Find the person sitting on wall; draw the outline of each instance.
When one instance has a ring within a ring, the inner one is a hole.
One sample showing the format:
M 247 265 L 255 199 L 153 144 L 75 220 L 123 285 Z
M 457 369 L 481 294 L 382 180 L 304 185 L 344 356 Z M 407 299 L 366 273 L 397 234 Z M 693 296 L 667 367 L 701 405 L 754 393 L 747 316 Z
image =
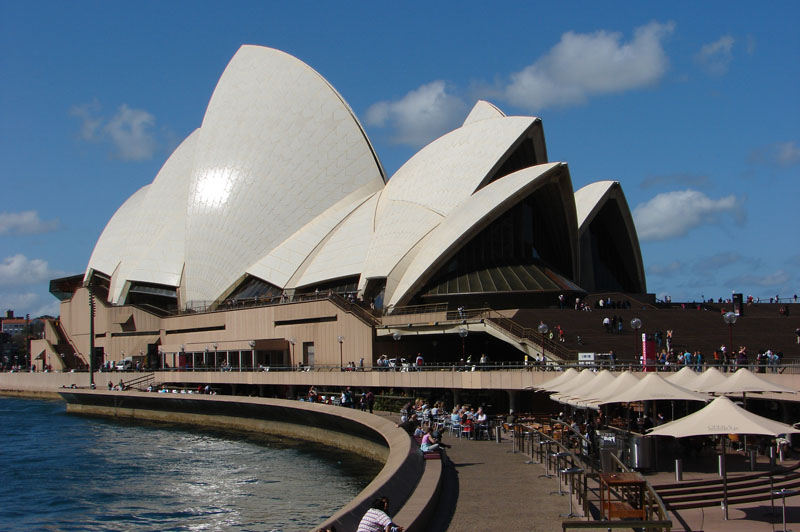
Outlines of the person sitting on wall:
M 391 517 L 387 514 L 389 502 L 388 497 L 379 497 L 373 501 L 372 506 L 365 514 L 358 525 L 357 532 L 403 532 L 404 528 L 393 523 Z

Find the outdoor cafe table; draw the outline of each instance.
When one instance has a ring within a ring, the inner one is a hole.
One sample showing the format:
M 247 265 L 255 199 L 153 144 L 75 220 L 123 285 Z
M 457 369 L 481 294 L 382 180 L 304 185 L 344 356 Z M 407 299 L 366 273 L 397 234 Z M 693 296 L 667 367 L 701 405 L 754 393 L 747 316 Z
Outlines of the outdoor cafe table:
M 625 518 L 634 518 L 645 519 L 645 481 L 638 473 L 605 473 L 600 475 L 600 490 L 601 514 L 604 519 Z M 612 500 L 612 489 L 619 492 L 623 501 Z

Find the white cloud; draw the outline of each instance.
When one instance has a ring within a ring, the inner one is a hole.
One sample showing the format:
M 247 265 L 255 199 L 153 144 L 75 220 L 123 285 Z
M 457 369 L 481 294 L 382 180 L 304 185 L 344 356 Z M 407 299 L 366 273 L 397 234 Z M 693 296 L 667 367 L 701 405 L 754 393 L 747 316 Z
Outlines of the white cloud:
M 8 213 L 4 212 L 0 213 L 0 235 L 11 234 L 37 234 L 44 233 L 56 230 L 59 224 L 57 220 L 44 221 L 40 219 L 37 211 L 24 211 L 16 213 Z
M 716 41 L 702 46 L 700 51 L 695 56 L 695 61 L 710 73 L 716 75 L 720 75 L 726 72 L 733 57 L 732 52 L 735 39 L 729 35 L 725 35 Z
M 38 317 L 40 316 L 47 315 L 57 317 L 60 315 L 60 302 L 54 298 L 53 299 L 34 308 L 36 309 L 30 315 Z
M 647 273 L 650 274 L 660 276 L 671 276 L 678 273 L 682 270 L 684 266 L 681 262 L 677 261 L 672 262 L 667 264 L 650 264 L 647 269 Z
M 4 317 L 6 310 L 13 310 L 16 316 L 24 317 L 28 313 L 32 318 L 44 315 L 59 316 L 60 312 L 60 301 L 51 296 L 43 299 L 41 295 L 33 292 L 25 292 L 23 293 L 12 293 L 10 294 L 0 293 L 0 311 Z
M 786 142 L 778 142 L 755 149 L 750 153 L 750 161 L 754 163 L 766 163 L 782 167 L 788 167 L 800 163 L 800 147 L 797 146 L 795 141 L 788 141 Z
M 793 275 L 781 269 L 770 274 L 763 275 L 745 274 L 728 281 L 728 284 L 733 285 L 753 285 L 768 288 L 776 288 L 786 286 L 792 281 Z
M 438 80 L 421 86 L 408 93 L 399 100 L 378 102 L 369 107 L 365 116 L 366 124 L 378 127 L 391 127 L 394 131 L 393 142 L 414 146 L 422 146 L 458 126 L 466 115 L 467 107 L 461 98 L 449 91 L 444 81 Z
M 782 166 L 790 166 L 800 162 L 800 148 L 796 146 L 794 141 L 790 142 L 779 143 L 775 145 L 776 153 L 776 161 Z
M 599 31 L 589 34 L 565 33 L 558 44 L 528 67 L 511 75 L 511 83 L 505 88 L 505 99 L 511 103 L 527 109 L 539 110 L 551 106 L 578 104 L 585 102 L 590 95 L 625 91 L 655 84 L 662 78 L 668 67 L 668 59 L 661 42 L 674 30 L 674 23 L 661 24 L 653 22 L 635 29 L 633 40 L 626 43 L 621 42 L 622 34 L 615 32 Z
M 37 294 L 30 292 L 25 293 L 9 294 L 0 294 L 0 311 L 4 317 L 6 310 L 15 310 L 15 316 L 24 315 L 30 307 L 38 302 L 39 298 Z
M 743 220 L 743 215 L 740 210 L 740 201 L 733 195 L 714 200 L 699 191 L 689 189 L 681 191 L 677 191 L 659 194 L 649 201 L 639 205 L 635 208 L 633 214 L 638 235 L 641 240 L 663 240 L 683 236 L 696 227 L 703 225 L 717 223 L 722 215 L 731 216 L 740 224 Z
M 81 120 L 80 137 L 86 141 L 110 144 L 113 150 L 113 155 L 121 160 L 140 161 L 152 158 L 158 145 L 153 129 L 155 125 L 155 117 L 145 110 L 133 109 L 126 104 L 122 104 L 111 118 L 102 115 L 100 103 L 95 100 L 87 104 L 73 106 L 70 110 L 70 114 Z
M 49 268 L 47 261 L 40 259 L 29 259 L 22 254 L 18 254 L 13 256 L 5 258 L 0 264 L 0 285 L 21 285 L 32 284 L 49 280 L 54 277 L 57 277 L 60 273 Z

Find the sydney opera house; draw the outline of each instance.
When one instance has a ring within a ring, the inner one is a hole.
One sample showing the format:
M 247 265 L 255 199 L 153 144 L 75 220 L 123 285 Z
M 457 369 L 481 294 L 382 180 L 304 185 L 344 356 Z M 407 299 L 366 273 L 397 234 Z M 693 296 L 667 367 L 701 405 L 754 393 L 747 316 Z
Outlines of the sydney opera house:
M 371 366 L 381 354 L 400 352 L 398 339 L 413 337 L 420 343 L 408 348 L 440 361 L 458 359 L 465 334 L 480 335 L 509 348 L 510 357 L 541 353 L 541 348 L 523 340 L 500 321 L 512 309 L 545 308 L 601 291 L 645 295 L 646 283 L 637 234 L 619 182 L 600 181 L 574 191 L 567 163 L 549 161 L 541 119 L 507 115 L 487 101 L 478 101 L 459 127 L 426 145 L 389 178 L 359 121 L 342 96 L 312 68 L 283 51 L 244 45 L 233 57 L 216 86 L 200 126 L 173 152 L 151 183 L 136 191 L 113 215 L 96 244 L 84 274 L 51 281 L 51 292 L 62 301 L 60 319 L 47 326 L 45 340 L 35 340 L 32 359 L 66 367 L 84 364 L 93 351 L 98 364 L 133 357 L 152 367 L 339 365 L 355 360 Z

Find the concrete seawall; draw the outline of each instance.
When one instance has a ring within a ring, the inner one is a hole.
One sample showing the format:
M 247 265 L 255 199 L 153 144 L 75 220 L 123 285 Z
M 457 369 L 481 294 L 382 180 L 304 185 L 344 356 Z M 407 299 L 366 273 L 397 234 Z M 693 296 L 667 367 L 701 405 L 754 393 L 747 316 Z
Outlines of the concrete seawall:
M 59 392 L 67 403 L 67 411 L 79 414 L 191 424 L 229 429 L 265 432 L 311 441 L 347 450 L 384 463 L 384 467 L 368 486 L 344 507 L 314 530 L 335 525 L 338 530 L 354 530 L 373 499 L 380 495 L 389 496 L 392 502 L 391 513 L 397 513 L 403 506 L 403 516 L 411 522 L 402 523 L 408 529 L 424 530 L 424 523 L 430 512 L 430 504 L 420 505 L 420 495 L 430 500 L 432 492 L 438 495 L 441 471 L 440 463 L 436 464 L 438 472 L 432 480 L 430 470 L 426 476 L 426 462 L 408 435 L 389 420 L 352 409 L 276 399 L 224 396 L 97 391 L 65 389 Z M 431 481 L 436 489 L 431 490 Z

